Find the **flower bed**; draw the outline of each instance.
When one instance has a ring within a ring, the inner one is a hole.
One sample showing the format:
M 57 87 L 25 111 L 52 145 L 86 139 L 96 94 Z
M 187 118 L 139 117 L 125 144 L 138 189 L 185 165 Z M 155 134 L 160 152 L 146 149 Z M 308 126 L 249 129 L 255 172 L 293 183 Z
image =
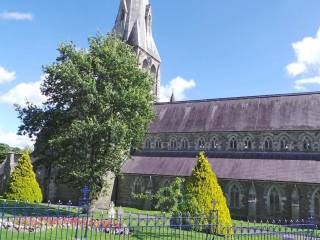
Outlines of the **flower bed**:
M 85 229 L 86 225 L 90 231 L 104 232 L 111 234 L 121 234 L 128 235 L 130 231 L 126 225 L 122 223 L 111 220 L 79 218 L 75 217 L 18 217 L 16 218 L 0 219 L 0 229 L 12 230 L 30 232 L 44 231 L 48 229 L 53 229 L 57 228 L 64 229 Z

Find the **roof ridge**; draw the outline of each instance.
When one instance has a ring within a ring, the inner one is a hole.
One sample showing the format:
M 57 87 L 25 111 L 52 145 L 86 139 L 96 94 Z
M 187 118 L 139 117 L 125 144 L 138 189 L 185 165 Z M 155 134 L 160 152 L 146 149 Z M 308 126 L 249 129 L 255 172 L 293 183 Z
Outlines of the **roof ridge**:
M 248 96 L 230 97 L 215 98 L 209 99 L 202 99 L 188 100 L 171 102 L 158 102 L 154 104 L 156 105 L 177 104 L 187 103 L 202 102 L 224 101 L 228 101 L 246 99 L 252 99 L 265 98 L 282 97 L 299 96 L 312 95 L 316 94 L 320 94 L 320 91 L 312 91 L 314 92 L 310 92 L 290 93 L 275 94 L 257 95 Z

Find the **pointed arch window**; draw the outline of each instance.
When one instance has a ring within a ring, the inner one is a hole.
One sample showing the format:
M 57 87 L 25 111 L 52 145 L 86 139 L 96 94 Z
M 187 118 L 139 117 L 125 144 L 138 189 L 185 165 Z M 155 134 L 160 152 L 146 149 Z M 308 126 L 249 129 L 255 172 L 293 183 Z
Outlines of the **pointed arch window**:
M 145 143 L 145 149 L 151 149 L 151 140 L 149 139 L 147 139 Z
M 246 137 L 244 140 L 244 149 L 247 150 L 252 150 L 252 141 L 250 137 Z
M 237 141 L 235 137 L 232 137 L 229 142 L 229 146 L 231 150 L 237 150 Z
M 149 64 L 147 59 L 146 58 L 143 62 L 142 67 L 143 70 L 147 71 L 149 67 Z
M 205 149 L 205 140 L 202 138 L 201 137 L 198 141 L 198 149 Z
M 157 75 L 156 70 L 157 72 L 155 65 L 152 65 L 150 73 L 151 73 L 151 76 L 154 81 L 155 81 L 157 76 L 155 75 Z
M 175 138 L 171 138 L 170 143 L 170 149 L 173 150 L 177 149 L 177 140 Z
M 231 186 L 230 191 L 230 207 L 233 208 L 239 208 L 240 206 L 240 190 L 239 186 L 238 186 L 235 184 Z
M 264 142 L 264 150 L 269 151 L 271 151 L 273 148 L 273 142 L 271 138 L 269 137 L 267 137 Z
M 287 138 L 286 137 L 282 137 L 280 140 L 280 150 L 285 151 L 287 151 L 289 148 L 289 142 Z
M 139 177 L 135 179 L 133 185 L 132 193 L 135 194 L 139 194 L 143 192 L 143 181 L 141 177 Z
M 184 138 L 182 141 L 182 148 L 183 150 L 187 150 L 189 148 L 189 144 L 187 139 Z
M 277 189 L 273 187 L 270 191 L 269 196 L 269 209 L 271 214 L 276 214 L 280 213 L 281 208 L 280 203 L 280 195 Z
M 218 142 L 216 138 L 214 138 L 216 137 L 212 138 L 211 143 L 211 149 L 213 150 L 217 150 L 218 148 Z
M 305 137 L 303 140 L 303 151 L 311 151 L 312 149 L 312 142 L 310 138 L 311 137 Z
M 161 149 L 162 148 L 162 144 L 160 139 L 157 139 L 155 143 L 156 150 L 157 149 Z

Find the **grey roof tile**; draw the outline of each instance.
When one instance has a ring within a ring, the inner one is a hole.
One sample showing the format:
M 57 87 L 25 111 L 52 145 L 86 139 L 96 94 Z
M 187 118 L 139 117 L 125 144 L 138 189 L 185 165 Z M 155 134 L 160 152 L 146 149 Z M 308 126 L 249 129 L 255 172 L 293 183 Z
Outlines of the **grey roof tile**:
M 155 105 L 156 117 L 155 121 L 150 125 L 150 133 L 173 132 L 205 132 L 228 131 L 253 131 L 276 130 L 320 130 L 320 93 L 315 92 L 309 93 L 263 96 L 205 100 L 179 102 L 171 103 L 160 103 Z
M 223 157 L 214 158 L 209 156 L 209 161 L 218 178 L 223 179 L 252 180 L 270 181 L 308 183 L 320 183 L 320 175 L 316 173 L 320 172 L 320 161 L 304 159 L 305 160 L 289 159 L 259 158 L 240 158 L 235 156 L 231 156 L 227 158 Z M 145 156 L 143 155 L 135 156 L 123 166 L 122 171 L 125 174 L 154 175 L 177 176 L 190 176 L 193 168 L 196 162 L 196 157 L 189 155 L 182 156 L 170 154 L 166 155 L 158 156 Z

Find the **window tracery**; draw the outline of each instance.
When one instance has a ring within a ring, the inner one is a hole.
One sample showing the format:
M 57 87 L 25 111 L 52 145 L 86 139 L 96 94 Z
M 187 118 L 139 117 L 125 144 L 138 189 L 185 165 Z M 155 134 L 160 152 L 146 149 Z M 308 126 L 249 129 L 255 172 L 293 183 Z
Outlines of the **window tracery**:
M 235 137 L 232 137 L 229 141 L 229 148 L 232 150 L 237 150 L 237 144 L 238 146 L 237 141 Z
M 170 141 L 170 149 L 173 150 L 177 149 L 177 140 L 175 138 L 171 138 Z
M 269 191 L 268 197 L 268 201 L 269 213 L 273 215 L 276 215 L 280 213 L 281 211 L 281 196 L 277 188 L 276 187 L 272 187 Z
M 252 150 L 252 141 L 250 137 L 246 137 L 244 140 L 244 150 Z
M 161 149 L 162 148 L 162 144 L 160 139 L 156 139 L 155 146 L 156 149 Z
M 211 149 L 213 150 L 217 150 L 218 148 L 218 142 L 216 137 L 215 137 L 211 139 Z
M 151 140 L 150 139 L 146 139 L 145 145 L 145 149 L 151 149 Z
M 203 138 L 199 138 L 198 143 L 198 149 L 205 149 L 205 140 Z
M 272 137 L 267 137 L 266 139 L 265 137 L 264 144 L 264 150 L 269 151 L 271 151 L 273 148 L 273 142 L 271 138 Z
M 303 138 L 303 143 L 302 141 L 303 146 L 302 147 L 303 151 L 311 151 L 312 149 L 312 141 L 310 137 L 307 136 Z
M 182 141 L 182 149 L 184 150 L 188 150 L 189 146 L 189 142 L 188 141 L 185 137 Z

